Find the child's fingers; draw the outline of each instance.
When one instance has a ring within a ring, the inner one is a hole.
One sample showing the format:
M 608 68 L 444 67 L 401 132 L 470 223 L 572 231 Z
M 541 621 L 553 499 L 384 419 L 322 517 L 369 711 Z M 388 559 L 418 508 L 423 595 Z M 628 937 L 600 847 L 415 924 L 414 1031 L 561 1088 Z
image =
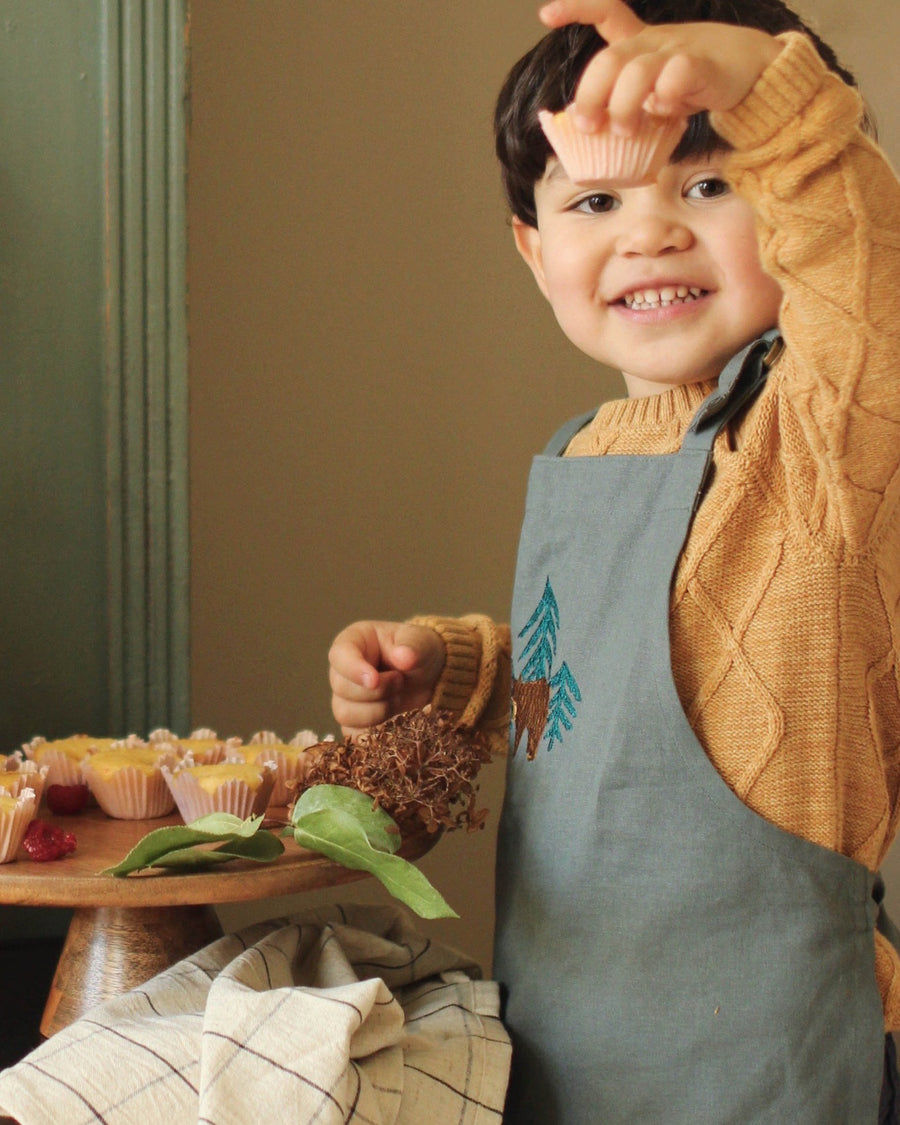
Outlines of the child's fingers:
M 340 632 L 334 640 L 328 654 L 329 674 L 333 689 L 337 683 L 348 698 L 361 699 L 381 698 L 399 688 L 407 679 L 414 683 L 435 682 L 443 665 L 444 654 L 443 643 L 435 630 L 423 626 L 381 621 L 363 621 L 354 623 Z
M 357 734 L 366 729 L 384 722 L 391 714 L 390 708 L 387 702 L 357 703 L 346 700 L 339 696 L 335 696 L 332 700 L 332 708 L 333 716 L 340 726 L 343 734 L 347 736 Z
M 676 54 L 666 60 L 664 66 L 657 76 L 650 110 L 659 114 L 676 113 L 687 115 L 704 108 L 715 108 L 717 99 L 716 90 L 720 85 L 718 69 L 714 62 L 705 58 L 692 58 L 684 54 Z
M 394 671 L 378 672 L 372 669 L 372 677 L 359 677 L 352 665 L 349 669 L 352 675 L 346 676 L 333 664 L 329 669 L 329 683 L 334 696 L 352 702 L 369 703 L 387 698 L 398 690 L 403 682 L 402 673 Z
M 552 0 L 540 9 L 540 18 L 548 27 L 559 27 L 570 23 L 593 24 L 608 44 L 635 36 L 646 26 L 622 0 Z
M 616 130 L 627 134 L 638 127 L 645 103 L 654 90 L 655 82 L 667 63 L 666 57 L 658 52 L 653 42 L 647 42 L 643 35 L 626 43 L 604 49 L 596 54 L 584 71 L 575 93 L 574 108 L 579 129 L 590 132 L 608 123 Z
M 378 684 L 378 667 L 381 657 L 381 646 L 379 636 L 379 622 L 357 622 L 343 629 L 334 640 L 329 651 L 328 658 L 330 669 L 344 679 L 367 689 L 375 689 Z
M 443 644 L 438 634 L 431 628 L 419 625 L 403 623 L 392 635 L 389 650 L 390 664 L 416 679 L 427 678 L 438 673 L 443 663 L 444 653 Z
M 657 82 L 667 63 L 666 57 L 655 52 L 640 53 L 623 60 L 611 51 L 603 61 L 603 51 L 597 61 L 606 64 L 586 71 L 575 100 L 576 114 L 595 119 L 605 111 L 613 131 L 628 134 L 637 129 L 645 112 L 648 99 L 654 94 Z

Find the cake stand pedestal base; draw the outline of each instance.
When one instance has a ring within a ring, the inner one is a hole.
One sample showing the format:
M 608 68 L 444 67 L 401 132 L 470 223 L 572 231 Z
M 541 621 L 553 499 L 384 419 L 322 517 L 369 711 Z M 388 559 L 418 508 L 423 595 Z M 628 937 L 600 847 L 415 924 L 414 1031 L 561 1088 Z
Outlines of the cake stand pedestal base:
M 221 936 L 223 932 L 214 908 L 208 904 L 152 907 L 80 907 L 74 912 L 47 999 L 40 1028 L 42 1035 L 49 1037 L 97 1004 L 142 984 L 177 961 L 190 955 Z

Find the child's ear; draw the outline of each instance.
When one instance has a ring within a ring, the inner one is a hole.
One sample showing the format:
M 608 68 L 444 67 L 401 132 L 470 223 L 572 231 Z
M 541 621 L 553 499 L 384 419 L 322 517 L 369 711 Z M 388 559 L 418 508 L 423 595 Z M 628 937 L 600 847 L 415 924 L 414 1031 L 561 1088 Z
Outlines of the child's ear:
M 540 232 L 537 227 L 533 226 L 514 216 L 512 220 L 512 225 L 515 243 L 517 249 L 531 270 L 543 295 L 549 299 L 547 286 L 543 268 Z

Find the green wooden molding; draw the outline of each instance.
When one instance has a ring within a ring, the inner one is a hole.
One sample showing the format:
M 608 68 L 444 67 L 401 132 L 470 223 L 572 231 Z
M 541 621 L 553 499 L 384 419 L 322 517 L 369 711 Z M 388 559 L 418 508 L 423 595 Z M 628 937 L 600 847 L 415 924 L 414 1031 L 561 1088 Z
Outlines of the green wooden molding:
M 110 731 L 144 733 L 159 725 L 186 732 L 189 727 L 189 584 L 187 323 L 186 316 L 186 256 L 187 0 L 102 0 L 105 184 L 106 350 L 105 371 L 107 412 L 109 651 Z

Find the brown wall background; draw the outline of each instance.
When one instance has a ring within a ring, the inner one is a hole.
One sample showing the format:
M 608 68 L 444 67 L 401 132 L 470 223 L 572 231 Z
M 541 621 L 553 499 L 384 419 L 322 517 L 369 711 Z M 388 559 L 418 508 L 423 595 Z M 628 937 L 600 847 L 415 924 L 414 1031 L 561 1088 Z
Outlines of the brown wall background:
M 408 0 L 192 0 L 189 212 L 193 719 L 230 736 L 268 728 L 287 738 L 302 727 L 331 732 L 326 653 L 336 631 L 358 617 L 404 618 L 415 612 L 484 612 L 506 620 L 529 459 L 564 418 L 621 392 L 618 377 L 591 364 L 568 344 L 514 253 L 492 153 L 491 116 L 496 93 L 509 67 L 542 33 L 531 0 L 425 4 Z M 493 848 L 502 792 L 502 762 L 484 773 L 482 795 L 492 814 L 483 834 L 447 836 L 421 866 L 461 914 L 461 920 L 427 924 L 434 934 L 491 964 Z M 900 15 L 894 0 L 810 0 L 801 7 L 862 77 L 888 152 L 900 153 L 900 115 L 894 110 L 893 47 L 900 39 Z M 296 897 L 221 911 L 228 926 L 295 909 L 318 899 Z M 319 898 L 383 900 L 379 886 L 367 881 Z

